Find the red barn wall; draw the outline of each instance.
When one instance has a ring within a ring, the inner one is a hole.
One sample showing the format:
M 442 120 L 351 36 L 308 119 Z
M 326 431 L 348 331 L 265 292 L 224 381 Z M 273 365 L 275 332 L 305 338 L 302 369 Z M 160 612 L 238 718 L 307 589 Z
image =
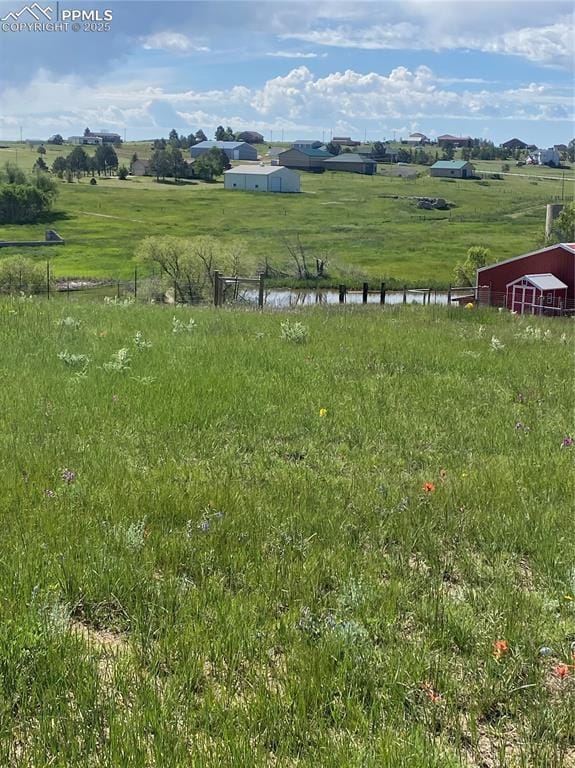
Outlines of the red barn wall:
M 527 274 L 534 274 L 551 273 L 567 285 L 567 305 L 571 307 L 575 306 L 575 254 L 559 246 L 521 257 L 505 263 L 496 264 L 477 273 L 477 286 L 490 286 L 491 305 L 504 305 L 506 300 L 506 288 L 507 284 Z

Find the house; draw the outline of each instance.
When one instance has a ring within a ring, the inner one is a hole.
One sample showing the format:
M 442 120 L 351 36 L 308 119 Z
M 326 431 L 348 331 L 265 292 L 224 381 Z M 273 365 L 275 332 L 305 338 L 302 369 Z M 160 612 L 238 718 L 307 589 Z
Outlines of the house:
M 373 146 L 367 148 L 361 147 L 356 150 L 356 154 L 358 154 L 364 158 L 370 158 L 380 163 L 395 163 L 399 154 L 399 150 L 393 149 L 386 145 L 383 150 L 383 154 L 376 154 Z
M 131 163 L 130 170 L 130 174 L 134 176 L 146 176 L 150 175 L 150 160 L 137 159 Z
M 300 139 L 292 143 L 292 147 L 297 149 L 314 148 L 314 146 L 321 145 L 321 142 L 314 140 L 310 140 Z
M 337 156 L 332 156 L 323 160 L 325 170 L 338 171 L 342 171 L 358 173 L 368 175 L 374 175 L 377 171 L 377 163 L 370 158 L 354 153 L 344 153 Z
M 236 137 L 238 141 L 245 142 L 249 144 L 260 144 L 264 142 L 264 136 L 257 131 L 244 131 L 237 134 Z
M 319 149 L 314 149 L 310 147 L 302 148 L 297 148 L 293 147 L 280 153 L 278 157 L 279 165 L 282 166 L 304 170 L 320 171 L 324 169 L 323 160 L 334 157 L 329 152 Z
M 437 143 L 440 147 L 444 147 L 447 145 L 451 145 L 454 147 L 472 147 L 472 140 L 470 136 L 463 137 L 459 137 L 447 134 L 443 135 L 437 137 Z
M 334 145 L 353 147 L 359 146 L 361 142 L 352 140 L 350 137 L 333 137 L 331 141 Z
M 546 312 L 556 313 L 560 309 L 571 311 L 575 310 L 575 243 L 560 243 L 490 265 L 481 268 L 477 271 L 476 286 L 477 302 L 494 306 L 504 306 L 522 313 L 540 312 L 542 305 Z
M 560 154 L 555 147 L 545 149 L 538 149 L 530 153 L 526 163 L 538 165 L 547 165 L 553 167 L 559 167 L 561 162 Z
M 122 142 L 121 136 L 117 133 L 103 132 L 94 132 L 90 131 L 90 132 L 86 134 L 85 138 L 100 138 L 103 143 L 111 143 L 113 144 Z
M 415 132 L 410 134 L 407 140 L 407 143 L 413 145 L 422 145 L 429 144 L 430 142 L 429 138 L 423 134 L 419 132 Z
M 474 166 L 469 162 L 461 160 L 453 160 L 445 161 L 436 161 L 430 168 L 430 177 L 436 177 L 459 178 L 473 178 L 474 174 Z
M 506 149 L 511 151 L 522 150 L 527 149 L 528 145 L 524 142 L 516 138 L 513 138 L 501 144 L 501 148 Z
M 274 192 L 295 193 L 300 192 L 300 178 L 298 174 L 286 168 L 279 166 L 253 165 L 240 165 L 224 172 L 224 188 L 230 190 L 238 190 L 264 192 Z
M 257 150 L 246 142 L 230 141 L 223 141 L 207 140 L 198 143 L 190 148 L 190 154 L 192 158 L 198 157 L 214 148 L 222 149 L 230 160 L 258 160 Z
M 72 136 L 67 138 L 67 143 L 74 145 L 98 145 L 103 143 L 103 141 L 100 137 L 96 136 L 83 136 Z

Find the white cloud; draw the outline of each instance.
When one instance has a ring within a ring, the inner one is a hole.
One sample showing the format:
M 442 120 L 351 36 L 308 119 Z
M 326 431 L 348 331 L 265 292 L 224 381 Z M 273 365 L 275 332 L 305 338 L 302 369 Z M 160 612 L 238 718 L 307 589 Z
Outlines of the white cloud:
M 305 52 L 289 51 L 275 51 L 266 53 L 266 56 L 279 58 L 294 59 L 308 59 L 323 58 L 328 57 L 326 53 Z
M 147 50 L 162 50 L 174 53 L 208 52 L 210 49 L 206 46 L 181 33 L 166 31 L 147 36 L 141 39 L 143 48 Z

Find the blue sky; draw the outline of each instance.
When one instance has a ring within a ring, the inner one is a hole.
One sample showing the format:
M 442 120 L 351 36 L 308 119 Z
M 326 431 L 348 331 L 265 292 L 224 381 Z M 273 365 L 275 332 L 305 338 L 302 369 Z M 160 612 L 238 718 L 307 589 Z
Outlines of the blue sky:
M 132 140 L 166 135 L 172 127 L 186 134 L 201 128 L 211 137 L 217 124 L 261 131 L 266 139 L 329 138 L 332 134 L 374 139 L 407 137 L 414 130 L 433 137 L 447 132 L 487 138 L 499 143 L 514 136 L 543 147 L 573 139 L 573 4 L 553 1 L 396 0 L 381 2 L 223 0 L 166 2 L 125 0 L 111 3 L 59 2 L 59 10 L 111 10 L 113 17 L 108 31 L 16 31 L 4 27 L 0 32 L 0 139 L 33 138 L 45 138 L 56 132 L 66 136 L 81 133 L 85 127 L 117 131 Z M 0 1 L 0 18 L 20 12 L 26 3 Z M 56 1 L 44 0 L 36 5 L 52 11 L 40 19 L 55 18 Z M 26 10 L 17 21 L 35 21 Z

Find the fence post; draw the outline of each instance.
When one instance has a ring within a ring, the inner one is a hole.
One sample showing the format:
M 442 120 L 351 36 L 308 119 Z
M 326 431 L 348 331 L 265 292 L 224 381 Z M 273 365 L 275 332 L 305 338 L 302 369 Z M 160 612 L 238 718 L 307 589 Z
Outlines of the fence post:
M 138 277 L 137 269 L 138 268 L 135 268 L 134 273 L 134 298 L 136 301 L 137 297 Z
M 259 273 L 258 307 L 263 310 L 264 302 L 264 273 Z
M 380 303 L 381 305 L 385 305 L 386 293 L 386 283 L 382 281 L 380 291 Z
M 407 286 L 404 286 L 403 293 L 403 304 L 406 304 L 407 302 Z
M 369 286 L 367 282 L 363 282 L 362 304 L 366 304 L 368 300 L 368 296 Z
M 50 298 L 50 264 L 48 260 L 46 263 L 46 276 L 47 296 L 48 301 Z
M 453 285 L 449 284 L 448 288 L 447 303 L 449 307 L 451 305 L 452 297 L 452 286 Z
M 177 303 L 177 281 L 178 280 L 174 279 L 174 284 L 173 288 L 174 292 L 174 305 L 178 304 Z
M 346 287 L 344 284 L 340 284 L 339 287 L 339 303 L 341 304 L 345 303 L 346 291 Z
M 217 269 L 214 272 L 214 306 L 217 307 L 219 306 L 219 285 L 220 273 Z
M 428 290 L 428 300 L 427 302 L 428 306 L 430 305 L 431 301 L 431 294 L 432 290 L 430 287 Z
M 117 284 L 117 297 L 119 300 L 120 296 L 120 282 L 118 279 Z
M 69 301 L 70 297 L 70 282 L 68 279 L 67 284 L 67 298 Z

